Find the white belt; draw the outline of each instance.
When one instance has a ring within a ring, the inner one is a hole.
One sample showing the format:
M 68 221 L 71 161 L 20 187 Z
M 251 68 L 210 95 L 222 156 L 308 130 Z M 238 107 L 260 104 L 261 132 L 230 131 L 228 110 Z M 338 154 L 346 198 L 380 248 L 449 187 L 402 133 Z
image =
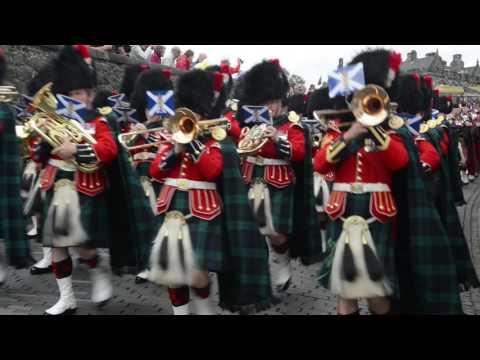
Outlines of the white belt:
M 193 181 L 194 180 L 182 179 L 177 179 L 167 178 L 164 183 L 164 184 L 168 186 L 172 186 L 176 187 L 180 190 L 184 190 L 184 191 L 192 189 L 205 190 L 216 190 L 217 188 L 216 184 L 211 182 Z
M 48 163 L 51 165 L 56 167 L 64 171 L 70 172 L 74 172 L 78 170 L 77 169 L 76 166 L 71 163 L 67 162 L 63 160 L 55 159 L 49 159 Z
M 333 191 L 348 192 L 356 194 L 360 194 L 374 192 L 390 192 L 390 189 L 388 185 L 383 183 L 354 183 L 350 184 L 346 183 L 333 183 Z
M 272 159 L 260 157 L 253 157 L 249 156 L 246 161 L 253 164 L 261 166 L 268 165 L 289 165 L 290 163 L 289 161 L 285 160 L 276 159 Z
M 133 155 L 133 159 L 134 161 L 141 160 L 152 160 L 156 158 L 156 154 L 154 153 L 147 152 L 143 152 L 141 153 L 137 153 Z

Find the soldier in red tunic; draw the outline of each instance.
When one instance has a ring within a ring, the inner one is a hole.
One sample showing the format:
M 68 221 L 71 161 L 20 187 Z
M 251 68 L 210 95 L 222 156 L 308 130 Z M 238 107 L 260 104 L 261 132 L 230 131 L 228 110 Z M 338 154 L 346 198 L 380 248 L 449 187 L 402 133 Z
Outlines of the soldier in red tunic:
M 108 247 L 108 212 L 105 195 L 106 186 L 104 166 L 114 160 L 117 155 L 117 147 L 107 121 L 91 108 L 96 82 L 96 75 L 87 48 L 83 46 L 65 46 L 53 63 L 54 79 L 52 93 L 67 95 L 87 105 L 87 111 L 84 128 L 92 135 L 96 142 L 76 144 L 66 138 L 62 145 L 53 150 L 47 143 L 43 142 L 36 148 L 35 160 L 45 164 L 45 171 L 42 177 L 40 186 L 46 200 L 44 215 L 44 227 L 43 238 L 44 246 L 53 247 L 53 269 L 60 291 L 60 300 L 45 312 L 51 316 L 76 312 L 77 305 L 72 286 L 72 262 L 68 251 L 68 247 L 78 247 L 80 256 L 90 269 L 92 284 L 92 302 L 103 306 L 112 296 L 113 290 L 107 268 L 97 254 L 96 247 Z M 83 166 L 96 165 L 98 169 L 91 172 L 82 172 Z M 81 170 L 72 160 L 81 165 Z
M 391 225 L 397 211 L 391 190 L 392 174 L 406 166 L 409 160 L 407 151 L 401 139 L 392 131 L 384 130 L 382 126 L 367 127 L 358 122 L 351 116 L 347 127 L 342 129 L 347 119 L 337 121 L 327 133 L 329 139 L 315 156 L 315 170 L 322 174 L 335 170 L 335 180 L 329 202 L 326 210 L 332 221 L 328 231 L 328 242 L 330 254 L 323 266 L 320 279 L 321 284 L 339 296 L 338 313 L 343 315 L 358 314 L 358 299 L 364 298 L 368 300 L 370 311 L 375 314 L 388 314 L 391 309 L 389 298 L 396 290 L 397 286 Z M 386 89 L 390 88 L 399 67 L 398 56 L 385 50 L 381 49 L 362 53 L 353 59 L 352 64 L 363 62 L 366 83 L 381 86 Z
M 311 218 L 315 214 L 313 192 L 311 141 L 308 130 L 301 126 L 299 117 L 294 113 L 287 115 L 285 105 L 289 84 L 285 73 L 277 60 L 257 64 L 242 77 L 242 88 L 239 108 L 249 110 L 253 106 L 267 107 L 271 115 L 270 123 L 261 125 L 252 120 L 255 115 L 249 117 L 242 111 L 239 120 L 242 126 L 249 127 L 256 125 L 247 134 L 243 133 L 241 140 L 256 133 L 262 126 L 266 127 L 260 137 L 266 142 L 260 149 L 247 152 L 242 161 L 242 171 L 245 182 L 250 186 L 249 196 L 261 233 L 267 237 L 270 248 L 270 255 L 272 286 L 278 296 L 289 287 L 291 280 L 290 262 L 292 257 L 311 258 L 318 256 L 317 250 L 321 251 L 321 243 L 317 241 L 320 231 L 317 217 Z M 307 245 L 310 237 L 299 235 L 301 226 L 305 229 L 312 229 L 311 233 L 315 232 L 315 241 L 320 245 L 319 249 L 314 249 Z M 298 221 L 296 211 L 303 213 L 303 219 Z M 296 195 L 301 188 L 305 188 L 303 195 Z M 316 260 L 301 260 L 310 264 Z M 307 226 L 308 221 L 315 222 Z M 296 172 L 301 174 L 299 179 Z M 297 206 L 304 201 L 304 205 Z M 308 193 L 306 198 L 301 197 Z

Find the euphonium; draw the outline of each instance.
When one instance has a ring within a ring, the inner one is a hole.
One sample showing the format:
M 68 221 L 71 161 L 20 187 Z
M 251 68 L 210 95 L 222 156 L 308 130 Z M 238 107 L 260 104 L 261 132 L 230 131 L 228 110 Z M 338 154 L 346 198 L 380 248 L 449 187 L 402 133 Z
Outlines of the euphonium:
M 390 98 L 384 89 L 375 85 L 367 85 L 366 87 L 358 91 L 354 96 L 351 105 L 351 110 L 357 121 L 367 127 L 371 127 L 379 125 L 388 118 L 390 111 Z
M 200 135 L 204 133 L 210 133 L 215 140 L 222 141 L 227 136 L 227 132 L 230 128 L 230 123 L 228 119 L 224 118 L 208 120 L 199 120 L 197 116 L 190 109 L 184 108 L 178 108 L 174 116 L 166 121 L 166 127 L 170 134 L 172 134 L 172 140 L 177 143 L 182 144 L 188 144 Z
M 51 82 L 40 89 L 34 97 L 32 102 L 32 106 L 36 112 L 17 133 L 22 138 L 28 138 L 34 133 L 38 134 L 54 148 L 61 146 L 65 138 L 76 144 L 88 143 L 92 145 L 97 143 L 95 139 L 77 122 L 63 117 L 55 113 L 57 101 L 51 92 Z M 81 171 L 87 173 L 95 172 L 98 168 L 98 164 L 80 164 L 73 160 L 68 160 Z

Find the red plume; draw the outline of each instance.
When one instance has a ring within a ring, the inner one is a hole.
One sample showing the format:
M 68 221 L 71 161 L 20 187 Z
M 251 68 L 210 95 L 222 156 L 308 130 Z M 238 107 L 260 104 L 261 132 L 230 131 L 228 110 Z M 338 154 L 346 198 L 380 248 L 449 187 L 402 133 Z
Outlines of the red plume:
M 173 72 L 169 69 L 163 69 L 162 72 L 165 77 L 169 79 L 171 79 L 172 73 Z
M 391 52 L 389 58 L 389 66 L 393 71 L 397 73 L 399 70 L 400 66 L 402 62 L 401 53 Z
M 221 91 L 224 85 L 223 80 L 223 74 L 219 72 L 215 72 L 214 75 L 214 91 L 219 92 Z
M 425 77 L 424 75 L 424 80 L 427 86 L 427 87 L 431 89 L 433 85 L 433 80 L 431 76 L 426 75 Z
M 89 59 L 91 58 L 88 45 L 73 45 L 74 49 L 81 55 L 84 60 Z
M 276 65 L 280 71 L 281 69 L 281 68 L 280 64 L 279 59 L 273 59 L 269 61 L 270 63 Z

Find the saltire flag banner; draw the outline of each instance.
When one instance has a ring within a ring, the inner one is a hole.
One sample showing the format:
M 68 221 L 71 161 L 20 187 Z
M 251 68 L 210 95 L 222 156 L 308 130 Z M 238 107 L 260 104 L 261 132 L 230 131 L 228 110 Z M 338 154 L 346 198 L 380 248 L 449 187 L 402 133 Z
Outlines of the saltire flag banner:
M 362 89 L 365 87 L 365 83 L 364 68 L 363 63 L 358 63 L 352 65 L 341 68 L 336 71 L 332 72 L 328 77 L 329 97 L 334 98 L 337 96 L 346 96 L 349 94 Z
M 432 119 L 437 119 L 438 116 L 440 112 L 438 111 L 440 110 L 432 109 L 432 113 L 431 116 L 432 114 Z
M 19 102 L 15 105 L 14 108 L 16 112 L 16 116 L 19 118 L 24 118 L 31 117 L 33 114 L 29 111 L 32 110 L 30 106 L 33 100 L 33 98 L 23 94 L 22 93 Z
M 134 109 L 132 109 L 112 108 L 112 109 L 115 113 L 117 116 L 117 121 L 120 122 L 126 122 L 139 123 L 137 111 Z
M 413 115 L 409 116 L 402 116 L 406 119 L 406 123 L 405 124 L 412 135 L 417 136 L 419 135 L 420 130 L 420 126 L 422 122 L 422 118 L 424 118 L 420 115 L 418 116 Z
M 174 99 L 173 98 L 174 92 L 171 90 L 167 91 L 147 91 L 147 105 L 148 115 L 151 117 L 155 116 L 168 117 L 175 115 Z
M 84 125 L 85 121 L 86 116 L 88 111 L 85 103 L 75 99 L 63 95 L 57 94 L 57 106 L 56 113 L 67 118 L 75 120 Z
M 271 120 L 270 113 L 268 107 L 264 106 L 252 106 L 244 105 L 241 109 L 241 118 L 243 118 L 245 124 L 260 124 L 264 123 L 267 124 L 271 124 Z
M 108 97 L 107 102 L 108 106 L 109 106 L 113 109 L 130 109 L 130 105 L 126 100 L 126 95 L 124 94 L 117 94 L 119 95 L 115 95 Z

